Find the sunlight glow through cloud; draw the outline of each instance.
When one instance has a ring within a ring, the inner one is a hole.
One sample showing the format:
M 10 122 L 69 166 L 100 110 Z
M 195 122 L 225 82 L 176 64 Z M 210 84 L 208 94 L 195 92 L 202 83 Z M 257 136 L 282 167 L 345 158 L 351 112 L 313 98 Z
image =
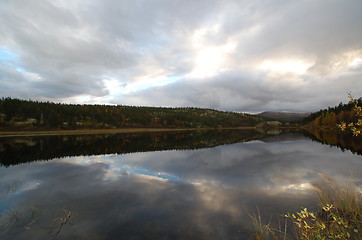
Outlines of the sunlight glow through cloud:
M 276 60 L 268 60 L 264 61 L 258 66 L 260 69 L 275 72 L 285 73 L 289 72 L 298 74 L 302 74 L 306 73 L 306 72 L 311 65 L 299 60 L 284 60 L 280 61 Z
M 180 77 L 172 76 L 174 77 L 164 76 L 161 76 L 153 78 L 147 79 L 128 84 L 124 87 L 124 91 L 120 91 L 124 93 L 129 93 L 136 92 L 147 89 L 160 86 L 164 86 L 174 82 L 178 80 L 179 78 Z
M 231 43 L 226 44 L 221 46 L 209 47 L 204 47 L 199 49 L 196 54 L 196 58 L 194 60 L 195 65 L 194 70 L 190 73 L 189 77 L 195 77 L 200 78 L 212 76 L 221 71 L 228 66 L 224 63 L 226 63 L 228 54 L 231 53 L 235 46 L 235 45 Z
M 235 49 L 236 45 L 233 41 L 229 41 L 223 44 L 217 45 L 210 43 L 209 34 L 218 34 L 220 26 L 218 25 L 214 25 L 209 28 L 203 28 L 196 31 L 192 37 L 191 41 L 195 52 L 195 57 L 193 60 L 194 65 L 193 70 L 188 76 L 189 77 L 203 78 L 212 76 L 220 72 L 227 67 L 228 54 L 232 53 Z
M 354 67 L 356 67 L 362 65 L 362 58 L 356 57 L 358 58 L 353 59 L 349 64 L 349 66 Z

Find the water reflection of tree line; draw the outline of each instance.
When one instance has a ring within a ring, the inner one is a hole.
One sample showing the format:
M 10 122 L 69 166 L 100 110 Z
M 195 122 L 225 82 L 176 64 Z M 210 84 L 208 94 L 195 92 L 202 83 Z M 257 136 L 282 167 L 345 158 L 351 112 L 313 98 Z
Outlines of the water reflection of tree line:
M 137 152 L 157 151 L 166 150 L 188 150 L 215 147 L 215 146 L 249 141 L 263 137 L 264 135 L 253 130 L 245 130 L 241 131 L 231 130 L 224 130 L 220 131 L 201 131 L 171 132 L 163 133 L 159 132 L 151 133 L 134 133 L 103 135 L 85 135 L 63 136 L 41 136 L 4 138 L 0 138 L 0 164 L 4 166 L 9 166 L 27 162 L 72 156 L 83 156 L 109 154 L 121 154 Z
M 359 155 L 362 155 L 362 136 L 358 136 L 354 137 L 351 134 L 347 133 L 339 133 L 332 131 L 331 131 L 314 130 L 310 132 L 306 132 L 305 135 L 312 139 L 314 141 L 320 142 L 320 143 L 340 148 L 343 151 L 348 150 Z

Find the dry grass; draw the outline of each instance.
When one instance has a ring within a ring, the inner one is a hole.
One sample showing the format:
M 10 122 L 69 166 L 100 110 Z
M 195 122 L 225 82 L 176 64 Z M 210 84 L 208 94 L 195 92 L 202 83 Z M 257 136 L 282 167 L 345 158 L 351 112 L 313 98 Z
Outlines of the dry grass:
M 215 128 L 129 128 L 125 129 L 88 129 L 66 130 L 50 130 L 28 131 L 0 131 L 0 137 L 3 136 L 9 137 L 10 136 L 20 136 L 51 135 L 72 135 L 95 134 L 106 134 L 121 133 L 156 132 L 182 131 L 190 131 L 211 130 L 215 130 Z M 221 129 L 229 130 L 233 129 L 238 130 L 254 129 L 254 127 L 238 127 L 234 128 L 223 128 Z
M 321 206 L 325 206 L 327 204 L 332 204 L 337 209 L 344 212 L 351 212 L 356 211 L 361 212 L 362 200 L 362 195 L 361 190 L 357 187 L 359 186 L 337 184 L 337 183 L 326 176 L 322 174 L 321 175 L 323 182 L 321 185 L 315 187 L 318 194 L 319 202 Z
M 313 240 L 342 239 L 340 240 L 355 239 L 362 239 L 362 214 L 361 210 L 362 204 L 362 194 L 361 190 L 358 186 L 352 185 L 348 186 L 339 184 L 322 174 L 323 183 L 316 187 L 319 200 L 320 208 L 317 212 L 310 211 L 306 208 L 302 208 L 300 212 L 285 215 L 285 227 L 283 232 L 280 227 L 277 229 L 270 228 L 270 222 L 267 224 L 263 223 L 260 214 L 251 216 L 255 231 L 253 238 L 260 240 L 296 239 Z M 287 224 L 286 220 L 291 220 L 291 224 Z

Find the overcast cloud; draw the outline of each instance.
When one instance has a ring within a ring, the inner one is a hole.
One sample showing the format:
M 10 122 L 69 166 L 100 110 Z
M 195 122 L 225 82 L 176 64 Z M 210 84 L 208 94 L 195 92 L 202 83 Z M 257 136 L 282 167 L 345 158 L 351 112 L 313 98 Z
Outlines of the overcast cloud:
M 362 0 L 306 0 L 302 1 L 286 0 L 271 1 L 265 0 L 200 0 L 196 1 L 182 0 L 79 0 L 75 1 L 49 0 L 3 0 L 0 4 L 0 96 L 73 103 L 95 103 L 158 106 L 192 106 L 244 112 L 279 111 L 309 112 L 336 105 L 341 101 L 346 102 L 349 90 L 356 97 L 362 96 Z

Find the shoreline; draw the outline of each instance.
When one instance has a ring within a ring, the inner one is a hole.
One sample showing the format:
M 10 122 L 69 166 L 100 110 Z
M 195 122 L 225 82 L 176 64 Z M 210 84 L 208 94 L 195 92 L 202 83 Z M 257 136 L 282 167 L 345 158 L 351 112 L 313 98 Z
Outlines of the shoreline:
M 233 127 L 231 128 L 141 128 L 107 129 L 86 129 L 64 130 L 38 130 L 30 131 L 32 130 L 27 131 L 23 130 L 24 131 L 12 131 L 0 130 L 0 137 L 15 137 L 36 136 L 42 136 L 65 135 L 76 135 L 99 134 L 106 134 L 129 133 L 138 133 L 157 132 L 161 132 L 184 131 L 196 131 L 219 130 L 248 130 L 255 129 L 255 127 Z

